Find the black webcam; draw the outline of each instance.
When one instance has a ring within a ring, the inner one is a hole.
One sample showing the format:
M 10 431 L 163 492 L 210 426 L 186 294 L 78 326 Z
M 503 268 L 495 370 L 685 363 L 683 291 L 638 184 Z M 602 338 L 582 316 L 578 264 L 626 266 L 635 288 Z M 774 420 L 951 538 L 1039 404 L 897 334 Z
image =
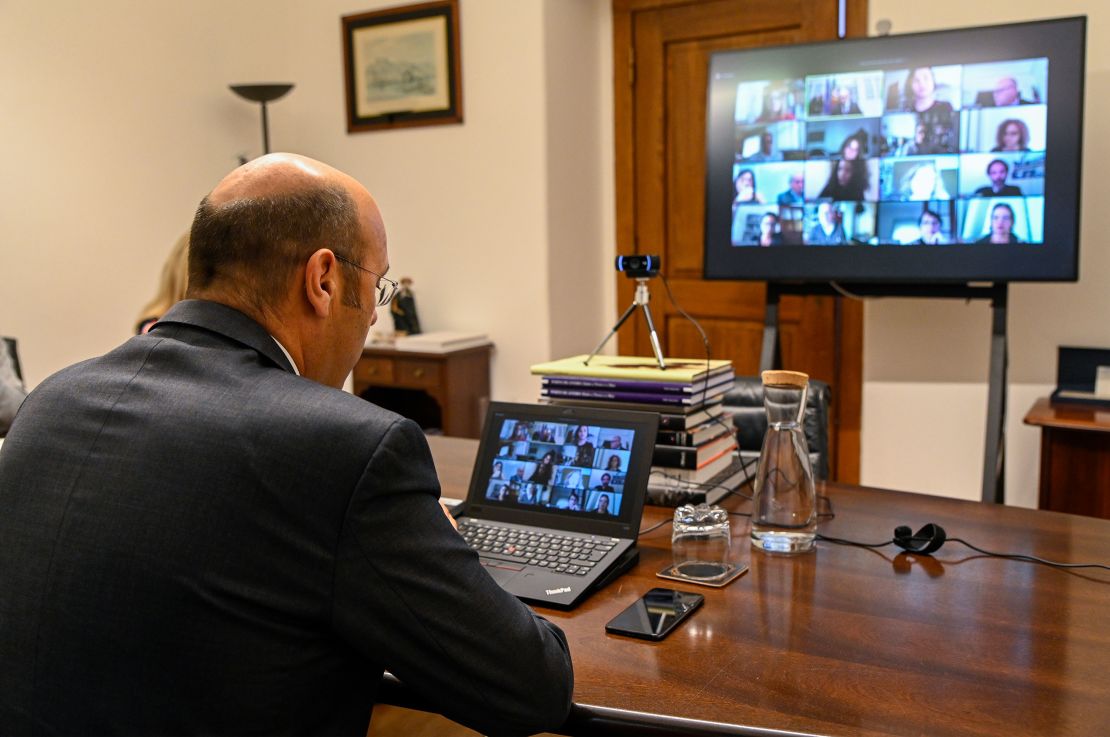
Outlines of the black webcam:
M 617 270 L 623 272 L 630 278 L 649 278 L 658 275 L 661 265 L 661 261 L 659 255 L 630 255 L 630 256 L 617 256 L 615 264 Z

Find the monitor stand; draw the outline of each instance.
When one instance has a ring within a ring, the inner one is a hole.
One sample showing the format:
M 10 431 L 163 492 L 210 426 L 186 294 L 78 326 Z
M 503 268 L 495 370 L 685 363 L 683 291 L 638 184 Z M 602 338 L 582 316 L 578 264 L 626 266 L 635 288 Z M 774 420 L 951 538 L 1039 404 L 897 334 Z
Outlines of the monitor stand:
M 986 441 L 982 476 L 981 501 L 991 503 L 1005 503 L 1004 483 L 1005 409 L 1007 381 L 1007 318 L 1008 282 L 983 285 L 962 284 L 944 285 L 852 284 L 823 283 L 818 284 L 767 282 L 764 328 L 760 364 L 761 371 L 782 368 L 779 334 L 779 300 L 782 295 L 816 296 L 949 298 L 966 300 L 977 299 L 991 300 L 992 326 L 990 341 L 990 364 L 988 382 L 988 402 L 986 424 Z

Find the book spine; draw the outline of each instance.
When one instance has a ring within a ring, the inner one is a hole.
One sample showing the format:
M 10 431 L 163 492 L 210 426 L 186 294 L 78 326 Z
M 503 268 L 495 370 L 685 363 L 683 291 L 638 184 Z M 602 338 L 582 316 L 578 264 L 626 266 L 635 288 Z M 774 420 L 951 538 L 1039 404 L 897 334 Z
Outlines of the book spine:
M 604 390 L 561 388 L 555 387 L 544 387 L 541 392 L 543 396 L 567 398 L 584 399 L 666 405 L 684 405 L 693 402 L 692 398 L 684 395 Z
M 736 443 L 727 439 L 723 442 L 715 442 L 700 448 L 688 448 L 669 446 L 656 446 L 653 450 L 653 458 L 652 465 L 657 467 L 696 470 L 701 468 L 716 460 L 726 453 L 736 449 Z
M 584 365 L 587 356 L 583 355 L 558 361 L 536 364 L 530 367 L 531 374 L 545 376 L 557 375 L 584 378 L 601 378 L 621 380 L 652 381 L 687 385 L 733 372 L 729 361 L 713 360 L 706 372 L 704 361 L 695 359 L 667 359 L 668 368 L 664 370 L 658 369 L 651 359 L 629 359 L 630 363 L 605 365 L 606 356 L 598 356 L 592 365 Z
M 677 487 L 658 487 L 648 486 L 645 502 L 651 505 L 669 507 L 676 507 L 686 504 L 692 504 L 707 503 L 705 490 Z
M 621 391 L 629 391 L 643 393 L 668 394 L 688 394 L 696 390 L 692 385 L 684 383 L 672 383 L 580 377 L 550 376 L 544 376 L 543 385 L 554 388 Z M 697 387 L 698 392 L 702 387 Z
M 686 431 L 704 422 L 709 418 L 719 416 L 720 412 L 707 413 L 704 409 L 689 415 L 660 413 L 659 430 L 671 430 Z
M 656 446 L 653 451 L 652 465 L 669 468 L 696 469 L 698 460 L 698 449 L 669 446 Z
M 727 425 L 722 426 L 715 423 L 706 429 L 699 426 L 696 430 L 660 430 L 657 434 L 656 445 L 677 446 L 694 448 L 717 439 L 730 431 Z
M 683 430 L 660 430 L 657 434 L 656 443 L 659 445 L 666 445 L 694 447 L 694 433 Z

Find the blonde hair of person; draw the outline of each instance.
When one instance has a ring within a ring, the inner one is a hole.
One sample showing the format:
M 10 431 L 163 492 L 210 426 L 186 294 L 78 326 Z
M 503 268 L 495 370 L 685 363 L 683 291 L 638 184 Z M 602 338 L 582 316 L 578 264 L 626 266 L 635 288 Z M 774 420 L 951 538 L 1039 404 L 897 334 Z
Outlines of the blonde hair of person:
M 145 321 L 158 319 L 174 305 L 185 297 L 188 279 L 188 267 L 189 235 L 186 231 L 177 241 L 170 252 L 163 267 L 156 296 L 140 312 L 138 321 L 141 325 Z

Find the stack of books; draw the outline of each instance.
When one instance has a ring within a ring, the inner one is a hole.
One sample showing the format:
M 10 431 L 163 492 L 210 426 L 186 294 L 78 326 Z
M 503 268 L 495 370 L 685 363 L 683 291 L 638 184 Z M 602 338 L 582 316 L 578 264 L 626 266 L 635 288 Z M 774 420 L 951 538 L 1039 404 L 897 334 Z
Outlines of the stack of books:
M 742 475 L 736 456 L 737 443 L 728 418 L 723 416 L 723 397 L 733 387 L 734 373 L 730 360 L 666 359 L 666 370 L 660 369 L 654 358 L 597 355 L 586 365 L 587 354 L 533 365 L 530 372 L 542 377 L 541 400 L 549 403 L 581 405 L 658 412 L 661 419 L 648 486 L 648 502 L 668 506 L 699 502 L 714 503 L 738 485 Z

